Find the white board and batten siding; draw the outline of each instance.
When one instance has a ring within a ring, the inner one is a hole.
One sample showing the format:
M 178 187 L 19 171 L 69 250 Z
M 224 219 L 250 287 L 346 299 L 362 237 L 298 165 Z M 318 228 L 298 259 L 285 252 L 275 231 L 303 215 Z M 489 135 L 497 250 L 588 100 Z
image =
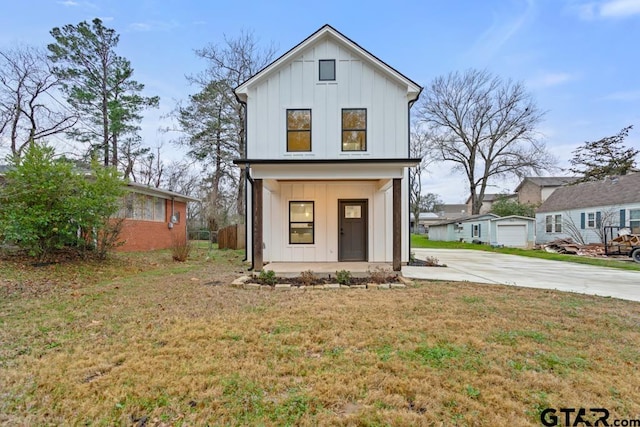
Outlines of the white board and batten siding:
M 250 87 L 247 94 L 247 158 L 260 159 L 281 159 L 300 158 L 311 159 L 372 158 L 408 158 L 408 106 L 407 87 L 375 67 L 367 59 L 345 46 L 340 45 L 330 38 L 321 38 L 296 55 L 291 61 L 276 68 L 255 85 Z M 363 152 L 341 152 L 341 113 L 343 108 L 365 108 L 367 112 L 367 150 Z M 311 109 L 312 152 L 286 152 L 286 109 Z M 319 59 L 336 59 L 336 81 L 318 81 L 318 63 Z
M 264 241 L 269 242 L 264 249 L 265 261 L 275 260 L 285 262 L 293 261 L 300 262 L 334 262 L 338 260 L 338 199 L 365 199 L 368 203 L 368 257 L 370 262 L 383 262 L 391 259 L 391 230 L 384 225 L 390 220 L 392 213 L 392 191 L 380 192 L 373 182 L 349 182 L 316 182 L 282 183 L 278 192 L 272 193 L 265 190 L 264 207 L 264 217 L 270 226 L 264 229 Z M 314 201 L 314 244 L 289 244 L 289 222 L 288 214 L 290 201 Z
M 367 253 L 369 262 L 392 262 L 392 230 L 388 225 L 392 220 L 393 193 L 391 188 L 381 192 L 376 181 L 302 181 L 300 182 L 280 182 L 277 192 L 272 192 L 265 188 L 263 192 L 263 219 L 266 226 L 263 231 L 263 240 L 265 244 L 263 251 L 265 262 L 338 262 L 338 200 L 368 200 L 368 232 Z M 314 201 L 314 244 L 289 244 L 289 205 L 290 201 Z M 408 227 L 408 219 L 404 215 L 401 219 L 401 231 L 406 234 Z M 408 260 L 408 248 L 403 244 L 401 256 L 403 260 Z M 251 251 L 251 242 L 247 239 L 249 259 Z M 250 199 L 247 200 L 251 211 Z

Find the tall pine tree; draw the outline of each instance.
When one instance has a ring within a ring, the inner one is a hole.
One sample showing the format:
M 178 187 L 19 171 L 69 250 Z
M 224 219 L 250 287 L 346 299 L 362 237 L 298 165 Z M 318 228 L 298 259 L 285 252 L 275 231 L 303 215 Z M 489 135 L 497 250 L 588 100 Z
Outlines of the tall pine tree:
M 159 97 L 146 97 L 141 95 L 144 85 L 132 79 L 133 69 L 129 60 L 116 54 L 115 50 L 119 41 L 119 35 L 112 29 L 106 28 L 100 19 L 96 18 L 90 23 L 82 22 L 77 25 L 66 25 L 61 28 L 53 28 L 50 32 L 56 42 L 48 45 L 51 60 L 55 63 L 54 72 L 61 79 L 70 104 L 84 119 L 81 126 L 74 128 L 72 134 L 77 140 L 91 144 L 91 151 L 99 150 L 103 152 L 104 166 L 112 165 L 117 167 L 119 162 L 119 144 L 123 136 L 137 133 L 142 110 L 149 107 L 158 107 Z

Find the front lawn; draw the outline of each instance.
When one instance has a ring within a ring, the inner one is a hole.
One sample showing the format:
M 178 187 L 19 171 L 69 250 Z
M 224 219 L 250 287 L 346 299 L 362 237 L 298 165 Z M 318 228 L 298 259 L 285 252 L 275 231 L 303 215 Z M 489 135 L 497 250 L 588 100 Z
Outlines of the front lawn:
M 545 408 L 607 408 L 611 418 L 639 418 L 640 303 L 542 290 L 465 283 L 419 282 L 413 287 L 397 290 L 243 290 L 226 285 L 245 270 L 240 252 L 199 249 L 187 263 L 175 263 L 168 252 L 119 256 L 106 264 L 69 264 L 38 267 L 0 260 L 0 425 L 372 425 L 540 426 L 539 416 Z
M 613 259 L 599 258 L 584 256 L 550 253 L 543 250 L 510 248 L 498 248 L 485 244 L 478 244 L 450 241 L 437 241 L 429 240 L 427 236 L 411 234 L 411 248 L 454 249 L 465 249 L 478 250 L 508 254 L 560 261 L 615 268 L 634 271 L 640 271 L 640 263 L 636 263 L 626 256 Z

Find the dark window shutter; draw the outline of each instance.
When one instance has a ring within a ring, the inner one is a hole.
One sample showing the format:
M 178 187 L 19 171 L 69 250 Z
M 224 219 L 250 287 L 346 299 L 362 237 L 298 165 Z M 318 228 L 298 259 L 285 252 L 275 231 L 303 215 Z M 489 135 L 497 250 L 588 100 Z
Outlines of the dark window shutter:
M 619 226 L 621 227 L 625 227 L 626 223 L 626 211 L 625 209 L 621 209 L 620 212 L 620 221 Z
M 585 212 L 581 213 L 581 229 L 585 229 L 585 213 L 583 213 Z
M 482 237 L 481 236 L 481 224 L 478 224 L 478 238 Z
M 597 212 L 596 213 L 596 228 L 600 228 L 601 226 L 601 212 L 599 211 Z

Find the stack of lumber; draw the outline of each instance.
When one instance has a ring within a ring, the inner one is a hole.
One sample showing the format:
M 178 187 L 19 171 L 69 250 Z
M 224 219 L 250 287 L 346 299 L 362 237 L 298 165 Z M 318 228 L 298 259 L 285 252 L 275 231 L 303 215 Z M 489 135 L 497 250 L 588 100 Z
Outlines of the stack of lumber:
M 610 249 L 623 253 L 627 253 L 631 251 L 632 247 L 636 246 L 640 246 L 640 235 L 636 234 L 627 234 L 625 235 L 621 235 L 615 238 L 608 242 Z
M 601 256 L 605 253 L 603 244 L 593 244 L 583 245 L 576 243 L 571 238 L 562 238 L 549 242 L 541 247 L 542 249 L 548 252 L 564 254 L 568 254 L 586 256 Z

